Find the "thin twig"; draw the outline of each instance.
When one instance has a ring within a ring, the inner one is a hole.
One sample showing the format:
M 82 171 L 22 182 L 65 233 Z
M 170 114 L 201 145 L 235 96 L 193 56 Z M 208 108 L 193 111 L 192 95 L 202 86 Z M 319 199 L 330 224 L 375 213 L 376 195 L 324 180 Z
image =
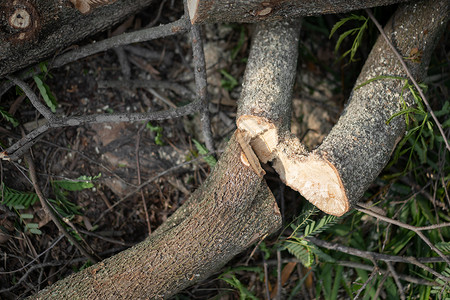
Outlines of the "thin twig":
M 57 227 L 70 241 L 81 253 L 94 263 L 98 262 L 98 259 L 91 254 L 86 251 L 70 233 L 68 233 L 66 229 L 62 226 L 58 218 L 54 212 L 53 209 L 47 201 L 47 200 L 42 193 L 40 188 L 38 184 L 38 179 L 37 179 L 35 166 L 30 154 L 26 153 L 24 157 L 29 167 L 29 171 L 32 183 L 36 193 L 37 194 L 43 208 L 46 213 L 52 220 Z
M 398 59 L 405 71 L 407 75 L 419 93 L 424 103 L 436 124 L 441 134 L 445 144 L 448 151 L 450 151 L 450 146 L 448 142 L 444 131 L 440 123 L 434 113 L 429 103 L 422 90 L 415 79 L 412 75 L 409 69 L 398 51 L 389 39 L 380 24 L 376 19 L 372 13 L 371 10 L 366 8 L 365 10 L 378 29 L 385 40 L 395 55 Z
M 140 185 L 134 190 L 126 195 L 106 210 L 102 212 L 102 213 L 97 219 L 94 223 L 94 225 L 98 223 L 103 217 L 115 207 L 133 195 L 138 192 L 144 187 L 152 182 L 165 175 L 182 167 L 195 162 L 201 159 L 207 155 L 200 157 L 199 157 L 195 159 L 188 161 L 185 162 L 170 168 L 160 173 L 149 179 Z
M 31 266 L 19 280 L 12 286 L 11 287 L 0 290 L 0 294 L 8 292 L 13 290 L 20 285 L 21 285 L 24 280 L 29 276 L 31 272 L 37 269 L 48 267 L 59 266 L 70 263 L 71 264 L 75 264 L 77 263 L 86 261 L 86 258 L 82 257 L 82 258 L 75 259 L 70 261 L 59 261 L 43 263 Z
M 132 122 L 154 120 L 163 120 L 175 118 L 191 114 L 197 111 L 200 105 L 200 101 L 197 100 L 184 106 L 168 110 L 144 113 L 125 113 L 99 114 L 80 116 L 74 116 L 68 117 L 64 116 L 60 117 L 54 117 L 52 120 L 31 132 L 10 147 L 3 153 L 0 156 L 0 158 L 8 160 L 16 160 L 28 150 L 35 143 L 37 138 L 51 128 L 58 128 L 72 126 L 79 126 L 87 124 L 118 122 Z M 29 98 L 36 94 L 30 89 L 23 90 Z
M 131 68 L 129 63 L 128 58 L 123 47 L 115 47 L 114 50 L 117 56 L 119 63 L 121 67 L 122 73 L 126 80 L 130 79 L 131 75 Z
M 11 271 L 4 272 L 0 272 L 0 275 L 4 275 L 11 274 L 22 271 L 23 270 L 28 267 L 40 257 L 52 249 L 64 236 L 65 235 L 60 235 L 48 248 L 38 255 L 25 265 L 18 269 Z
M 139 151 L 140 141 L 140 140 L 142 133 L 146 126 L 145 122 L 139 129 L 137 134 L 136 141 L 135 153 L 136 159 L 137 177 L 139 187 L 141 184 L 140 161 Z M 140 191 L 142 203 L 144 210 L 147 225 L 148 233 L 149 237 L 151 234 L 151 225 L 149 216 L 147 206 L 142 188 Z
M 190 26 L 187 22 L 184 16 L 179 19 L 171 23 L 154 27 L 141 29 L 133 32 L 129 32 L 114 36 L 107 39 L 90 44 L 63 54 L 55 58 L 55 60 L 51 63 L 50 67 L 55 68 L 91 55 L 107 50 L 115 47 L 152 40 L 186 32 Z
M 56 116 L 44 105 L 42 104 L 37 96 L 32 90 L 29 86 L 28 84 L 16 77 L 12 76 L 6 76 L 7 79 L 11 81 L 22 89 L 27 96 L 34 107 L 50 122 L 54 120 Z
M 276 298 L 277 300 L 281 300 L 282 281 L 282 262 L 281 251 L 279 250 L 277 250 L 277 289 Z
M 325 241 L 312 237 L 308 237 L 304 239 L 307 240 L 318 246 L 323 247 L 330 250 L 333 250 L 370 260 L 372 256 L 376 260 L 413 264 L 429 272 L 435 276 L 445 281 L 450 282 L 450 278 L 444 276 L 424 264 L 424 263 L 437 262 L 441 262 L 449 259 L 447 257 L 444 259 L 440 257 L 422 258 L 421 257 L 420 261 L 414 257 L 409 257 L 396 256 L 373 252 L 360 250 L 335 243 Z
M 102 81 L 98 81 L 97 84 L 98 88 L 105 88 L 128 89 L 147 88 L 168 89 L 176 93 L 181 96 L 188 98 L 190 100 L 194 100 L 196 95 L 184 86 L 175 82 L 152 80 L 137 79 L 135 80 L 118 80 Z
M 410 276 L 409 275 L 397 274 L 400 279 L 409 282 L 420 285 L 424 285 L 433 286 L 438 285 L 437 283 L 427 280 Z M 335 263 L 342 266 L 347 267 L 360 269 L 369 271 L 373 271 L 375 267 L 351 261 L 336 261 Z M 389 275 L 393 275 L 387 270 L 379 269 L 380 272 Z
M 366 287 L 373 279 L 377 273 L 378 272 L 374 269 L 369 277 L 366 281 L 356 293 L 356 294 L 353 299 L 354 300 L 360 299 L 359 298 L 360 294 L 364 291 Z
M 405 296 L 403 289 L 403 287 L 399 279 L 398 275 L 393 266 L 391 262 L 386 262 L 386 263 L 388 267 L 389 271 L 394 279 L 395 282 L 399 291 L 401 300 L 405 300 L 406 299 Z
M 212 135 L 211 128 L 209 112 L 209 106 L 207 86 L 206 64 L 205 59 L 203 46 L 201 33 L 201 29 L 200 25 L 191 25 L 191 39 L 193 55 L 194 69 L 195 80 L 197 92 L 197 96 L 199 97 L 201 104 L 201 113 L 202 129 L 205 141 L 205 145 L 210 152 L 214 152 L 214 143 Z
M 362 212 L 389 223 L 394 224 L 398 226 L 412 231 L 416 233 L 430 248 L 443 258 L 446 263 L 450 265 L 450 260 L 438 249 L 433 245 L 430 241 L 420 230 L 427 230 L 450 226 L 449 222 L 425 227 L 417 227 L 410 225 L 404 223 L 381 215 L 363 207 L 359 203 L 356 207 L 356 210 Z
M 271 299 L 270 294 L 269 284 L 268 273 L 268 266 L 266 260 L 263 255 L 263 259 L 264 277 L 265 289 L 266 299 L 269 300 Z

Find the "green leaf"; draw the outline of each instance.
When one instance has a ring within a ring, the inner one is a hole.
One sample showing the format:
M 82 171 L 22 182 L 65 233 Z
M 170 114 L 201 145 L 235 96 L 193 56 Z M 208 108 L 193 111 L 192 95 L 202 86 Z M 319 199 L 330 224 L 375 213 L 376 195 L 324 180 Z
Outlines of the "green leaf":
M 336 216 L 330 215 L 326 215 L 321 219 L 317 222 L 315 221 L 311 221 L 306 227 L 304 231 L 304 235 L 305 237 L 318 234 L 331 227 L 336 223 L 338 219 Z
M 7 111 L 2 107 L 0 107 L 0 115 L 7 121 L 13 125 L 13 127 L 17 127 L 19 124 L 18 120 L 15 118 Z
M 223 88 L 229 91 L 233 90 L 239 83 L 238 82 L 233 76 L 226 71 L 227 70 L 221 69 L 220 72 L 224 78 L 224 79 L 221 80 L 221 84 Z
M 152 122 L 147 122 L 146 127 L 148 129 L 152 132 L 156 133 L 155 139 L 154 140 L 156 145 L 161 146 L 165 145 L 162 139 L 163 135 L 162 137 L 163 128 L 160 126 L 154 126 L 150 123 Z
M 362 26 L 348 30 L 341 34 L 339 37 L 335 47 L 335 51 L 338 51 L 344 39 L 350 35 L 356 35 L 352 45 L 351 49 L 344 52 L 344 54 L 339 58 L 341 59 L 350 54 L 350 62 L 354 61 L 354 56 L 362 41 L 363 34 L 368 27 L 368 21 L 369 19 L 363 16 L 351 15 L 351 16 L 343 19 L 337 22 L 333 27 L 330 34 L 329 39 L 336 31 L 336 30 L 343 26 L 347 21 L 353 20 L 364 21 Z
M 2 187 L 2 192 L 0 196 L 2 197 L 0 203 L 5 205 L 10 208 L 21 209 L 26 209 L 28 208 L 39 200 L 37 194 L 33 193 L 24 192 L 18 191 L 8 187 L 2 182 L 1 189 Z
M 86 181 L 74 181 L 64 180 L 60 180 L 58 181 L 54 181 L 55 184 L 59 187 L 66 190 L 71 191 L 81 191 L 81 190 L 90 188 L 94 187 L 94 184 L 92 182 Z
M 339 36 L 338 40 L 335 47 L 335 51 L 337 52 L 340 47 L 341 44 L 345 38 L 349 35 L 353 35 L 358 32 L 358 29 L 350 29 Z M 343 56 L 345 56 L 344 54 Z
M 305 267 L 311 267 L 314 261 L 314 258 L 310 249 L 307 241 L 301 240 L 299 241 L 295 240 L 287 240 L 284 244 L 283 246 L 287 249 L 289 253 L 295 256 Z
M 52 182 L 59 187 L 68 191 L 80 191 L 84 189 L 94 188 L 93 180 L 97 179 L 101 176 L 100 172 L 99 175 L 93 177 L 91 176 L 81 176 L 75 180 L 56 180 Z
M 217 161 L 212 155 L 206 155 L 210 152 L 209 151 L 206 147 L 196 140 L 194 139 L 192 139 L 197 150 L 199 154 L 205 156 L 203 159 L 205 160 L 210 167 L 214 167 L 216 165 Z
M 38 235 L 41 235 L 42 233 L 43 232 L 39 229 L 35 228 L 30 228 L 28 229 L 30 233 Z
M 34 75 L 33 78 L 40 92 L 40 93 L 48 107 L 50 108 L 53 113 L 55 113 L 57 104 L 56 99 L 51 92 L 50 89 L 47 84 L 46 85 L 40 77 L 41 76 Z
M 440 243 L 435 244 L 436 248 L 437 248 L 445 254 L 445 255 L 449 255 L 450 253 L 450 242 L 438 242 Z
M 343 266 L 338 265 L 335 269 L 335 276 L 333 286 L 331 292 L 330 298 L 328 299 L 338 299 L 338 294 L 340 286 L 341 281 L 343 277 L 342 276 L 343 270 Z
M 296 219 L 295 221 L 296 225 L 291 225 L 293 232 L 291 235 L 292 236 L 296 235 L 297 230 L 298 231 L 307 225 L 310 220 L 310 218 L 318 212 L 318 210 L 315 206 L 308 202 L 307 203 L 304 207 L 303 206 L 302 212 Z
M 33 219 L 34 215 L 33 217 L 33 214 L 25 213 L 20 215 L 22 219 Z
M 363 16 L 360 16 L 352 14 L 350 17 L 344 18 L 337 22 L 333 27 L 330 33 L 329 38 L 341 27 L 347 22 L 351 20 L 356 20 L 363 21 L 367 19 Z

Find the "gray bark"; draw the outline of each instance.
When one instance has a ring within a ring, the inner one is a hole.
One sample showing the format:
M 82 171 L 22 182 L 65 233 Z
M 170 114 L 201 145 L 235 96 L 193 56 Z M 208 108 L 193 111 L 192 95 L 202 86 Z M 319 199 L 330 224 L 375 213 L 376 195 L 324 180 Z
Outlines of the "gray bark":
M 250 23 L 264 21 L 278 21 L 282 19 L 325 14 L 342 13 L 360 9 L 393 4 L 407 0 L 369 0 L 365 1 L 353 0 L 321 1 L 302 0 L 286 1 L 274 0 L 276 1 L 256 0 L 227 0 L 223 1 L 205 0 L 188 0 L 188 6 L 190 18 L 192 23 L 222 23 L 233 22 Z
M 407 92 L 401 100 L 401 95 L 404 82 L 400 80 L 386 79 L 380 79 L 353 91 L 348 105 L 337 123 L 316 152 L 334 165 L 338 172 L 344 185 L 346 194 L 351 205 L 355 204 L 387 164 L 398 142 L 405 133 L 405 116 L 396 117 L 389 124 L 385 123 L 396 113 L 402 110 L 402 100 L 409 106 L 415 105 L 411 95 Z M 438 1 L 430 0 L 410 3 L 401 6 L 387 24 L 384 29 L 393 44 L 403 57 L 408 58 L 412 49 L 417 48 L 422 55 L 418 63 L 407 59 L 407 64 L 416 80 L 420 81 L 425 77 L 432 53 L 449 19 L 449 2 L 445 0 Z M 406 73 L 381 35 L 373 48 L 359 76 L 355 86 L 382 75 L 406 77 Z
M 112 26 L 119 21 L 151 4 L 154 0 L 140 0 L 136 1 L 126 0 L 120 0 L 100 6 L 92 6 L 89 11 L 83 14 L 68 1 L 50 0 L 19 0 L 15 1 L 7 0 L 0 0 L 0 77 L 14 72 L 32 64 L 48 58 L 55 52 L 60 51 L 78 41 Z M 98 3 L 111 1 L 91 1 Z M 76 2 L 92 2 L 86 0 Z
M 158 299 L 167 298 L 190 285 L 205 279 L 218 270 L 233 257 L 281 226 L 281 217 L 275 199 L 266 185 L 251 169 L 242 164 L 240 147 L 233 137 L 218 164 L 206 181 L 175 214 L 146 240 L 133 247 L 95 265 L 61 280 L 29 299 Z
M 145 241 L 132 248 L 58 282 L 37 294 L 30 299 L 108 299 L 115 298 L 152 299 L 167 298 L 190 285 L 207 278 L 237 254 L 279 228 L 281 224 L 281 217 L 276 201 L 262 178 L 258 176 L 246 162 L 242 149 L 233 136 L 219 162 L 204 184 L 195 192 L 184 205 L 180 208 Z M 269 42 L 265 37 L 284 36 L 283 44 L 290 47 L 273 47 L 270 54 L 271 59 L 265 61 L 265 68 L 269 70 L 282 59 L 286 59 L 286 48 L 291 48 L 288 53 L 295 54 L 298 46 L 299 21 L 262 26 L 255 38 L 255 45 L 264 45 Z M 274 98 L 290 97 L 295 73 L 295 66 L 289 65 L 290 78 L 289 84 L 283 83 L 285 88 L 272 91 Z M 268 80 L 277 81 L 279 76 L 287 72 L 280 68 L 278 72 L 270 73 Z M 249 58 L 249 68 L 256 66 L 252 60 L 257 58 Z M 296 54 L 288 59 L 296 61 Z M 246 106 L 242 101 L 240 105 Z M 283 105 L 276 108 L 282 109 Z
M 256 155 L 262 162 L 273 161 L 273 167 L 288 186 L 298 191 L 309 201 L 326 213 L 340 216 L 349 210 L 360 198 L 386 165 L 396 145 L 405 133 L 405 121 L 403 116 L 397 117 L 388 124 L 390 117 L 402 110 L 402 101 L 408 106 L 415 105 L 410 93 L 405 92 L 402 99 L 403 80 L 387 79 L 380 79 L 355 90 L 351 95 L 348 106 L 335 126 L 319 148 L 309 153 L 298 139 L 289 132 L 288 127 L 290 117 L 290 92 L 283 84 L 291 80 L 291 74 L 283 74 L 279 66 L 274 66 L 274 71 L 265 69 L 262 62 L 271 60 L 271 48 L 260 46 L 252 48 L 251 56 L 255 65 L 246 72 L 238 115 L 237 125 L 247 138 Z M 413 76 L 419 80 L 425 76 L 432 52 L 449 19 L 449 2 L 441 0 L 410 3 L 401 6 L 384 29 L 403 57 L 408 57 L 412 49 L 416 49 L 423 54 L 418 62 L 408 61 Z M 399 76 L 406 79 L 406 73 L 384 39 L 380 35 L 355 85 L 358 85 L 378 76 Z M 271 91 L 281 90 L 285 91 L 281 97 L 271 95 Z M 274 81 L 270 79 L 271 72 L 278 74 L 280 81 Z M 294 68 L 285 67 L 286 72 L 293 72 Z M 269 35 L 265 40 L 275 43 Z M 294 61 L 284 58 L 289 65 Z M 280 43 L 276 46 L 282 49 L 284 44 Z M 254 172 L 261 173 L 257 165 Z
M 291 119 L 293 85 L 296 77 L 296 73 L 298 53 L 298 49 L 297 45 L 299 41 L 301 19 L 295 19 L 293 20 L 285 20 L 277 22 L 264 22 L 260 24 L 255 32 L 244 78 L 241 95 L 238 101 L 238 105 L 237 118 L 246 115 L 253 115 L 268 119 L 280 127 L 289 128 Z

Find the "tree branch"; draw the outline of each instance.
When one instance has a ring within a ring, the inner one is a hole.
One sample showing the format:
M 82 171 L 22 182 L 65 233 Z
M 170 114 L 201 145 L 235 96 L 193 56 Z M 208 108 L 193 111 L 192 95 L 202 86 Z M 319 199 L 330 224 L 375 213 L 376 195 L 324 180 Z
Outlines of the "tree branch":
M 341 245 L 340 244 L 327 242 L 313 237 L 307 237 L 305 239 L 318 246 L 348 254 L 359 257 L 371 260 L 372 259 L 384 261 L 389 262 L 400 262 L 404 263 L 413 264 L 419 267 L 424 269 L 432 274 L 437 277 L 445 281 L 450 282 L 450 278 L 442 275 L 424 264 L 425 263 L 435 262 L 439 262 L 446 261 L 442 258 L 421 258 L 417 259 L 414 257 L 406 257 L 396 256 L 361 250 Z M 448 257 L 445 258 L 448 260 Z
M 273 166 L 284 183 L 299 192 L 310 202 L 326 213 L 341 216 L 355 205 L 388 162 L 397 144 L 405 133 L 406 124 L 402 117 L 397 117 L 388 122 L 394 115 L 403 109 L 401 105 L 414 106 L 413 96 L 403 92 L 402 80 L 380 79 L 387 76 L 403 78 L 406 73 L 398 59 L 390 52 L 384 50 L 387 46 L 386 41 L 379 36 L 359 76 L 347 107 L 336 124 L 320 146 L 312 152 L 308 152 L 298 139 L 290 133 L 285 120 L 290 120 L 291 115 L 283 109 L 276 106 L 281 103 L 271 100 L 270 91 L 256 98 L 253 108 L 245 110 L 246 116 L 241 113 L 236 125 L 251 138 L 250 143 L 255 153 L 262 162 L 273 161 Z M 433 50 L 449 19 L 448 1 L 444 0 L 430 1 L 403 5 L 398 9 L 385 28 L 403 55 L 407 56 L 412 48 L 416 47 L 419 40 L 424 53 L 420 63 L 410 66 L 411 74 L 417 78 L 424 77 Z M 263 89 L 280 88 L 270 83 L 265 86 L 254 89 L 256 95 Z M 264 82 L 265 70 L 261 70 L 254 79 Z M 242 95 L 246 96 L 246 86 L 244 82 Z M 261 55 L 261 59 L 270 59 L 270 52 L 267 56 Z M 270 103 L 275 103 L 271 108 Z
M 398 226 L 412 231 L 416 233 L 427 245 L 441 257 L 443 258 L 446 263 L 450 265 L 450 260 L 438 249 L 433 245 L 430 241 L 421 231 L 424 230 L 446 227 L 450 226 L 450 224 L 448 223 L 441 224 L 424 227 L 417 227 L 409 225 L 399 221 L 395 220 L 389 218 L 378 214 L 371 210 L 365 208 L 358 205 L 355 209 L 359 211 L 367 214 L 389 223 L 394 224 Z
M 201 27 L 197 25 L 191 25 L 191 40 L 193 53 L 194 69 L 195 80 L 197 92 L 197 95 L 201 104 L 201 115 L 202 129 L 207 149 L 211 152 L 214 152 L 214 143 L 212 135 L 211 128 L 209 110 L 209 103 L 207 87 L 206 64 L 205 59 L 202 39 L 201 34 Z
M 26 154 L 25 159 L 29 167 L 30 175 L 32 182 L 34 188 L 36 193 L 37 194 L 43 208 L 47 215 L 51 218 L 53 222 L 59 230 L 63 233 L 65 237 L 69 239 L 72 244 L 86 257 L 92 262 L 95 263 L 99 260 L 92 254 L 86 251 L 70 233 L 61 225 L 60 221 L 54 212 L 53 209 L 47 201 L 47 200 L 42 193 L 38 184 L 38 180 L 36 174 L 34 163 L 32 159 L 30 154 Z
M 0 154 L 0 158 L 7 160 L 17 160 L 35 143 L 37 138 L 51 128 L 58 128 L 72 126 L 79 126 L 89 124 L 115 122 L 131 122 L 157 120 L 162 120 L 176 118 L 197 112 L 201 104 L 200 100 L 196 100 L 184 106 L 163 111 L 140 113 L 123 113 L 99 114 L 80 116 L 74 116 L 68 117 L 64 116 L 60 117 L 54 115 L 44 106 L 39 101 L 37 96 L 26 83 L 12 76 L 10 80 L 17 82 L 24 91 L 27 96 L 32 102 L 39 112 L 43 113 L 48 122 L 41 126 L 31 132 Z
M 389 39 L 381 26 L 372 13 L 370 9 L 364 9 L 374 23 L 385 40 L 401 64 L 408 77 L 414 85 L 416 89 L 419 93 L 428 111 L 431 115 L 437 126 L 443 138 L 445 144 L 448 151 L 450 151 L 450 146 L 447 139 L 444 131 L 439 121 L 435 115 L 427 99 L 419 85 L 406 64 L 403 58 Z
M 359 1 L 337 0 L 333 1 L 331 5 L 318 1 L 301 0 L 283 1 L 243 0 L 210 1 L 206 0 L 188 0 L 188 5 L 189 15 L 192 23 L 227 23 L 236 22 L 245 23 L 279 21 L 283 19 L 296 18 L 306 16 L 348 12 L 354 10 L 397 3 L 406 0 L 373 0 Z

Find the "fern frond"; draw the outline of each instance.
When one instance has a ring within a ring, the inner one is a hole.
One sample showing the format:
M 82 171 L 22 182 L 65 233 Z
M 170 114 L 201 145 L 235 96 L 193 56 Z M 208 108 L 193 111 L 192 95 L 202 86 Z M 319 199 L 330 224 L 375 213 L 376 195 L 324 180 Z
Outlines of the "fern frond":
M 447 299 L 450 295 L 450 282 L 442 280 L 443 279 L 437 278 L 436 277 L 436 282 L 440 285 L 433 286 L 432 291 L 431 289 L 431 294 L 437 295 L 439 298 L 436 299 Z M 450 267 L 447 267 L 441 274 L 445 277 L 450 277 Z
M 437 248 L 445 254 L 447 255 L 450 254 L 450 242 L 440 242 L 435 245 L 436 247 Z
M 301 214 L 297 217 L 295 221 L 293 221 L 297 224 L 292 224 L 291 227 L 293 229 L 293 233 L 290 235 L 293 236 L 296 234 L 297 230 L 298 231 L 307 225 L 310 220 L 311 217 L 315 215 L 318 211 L 318 210 L 315 206 L 308 202 L 308 203 L 302 210 Z
M 7 121 L 13 125 L 13 127 L 17 127 L 19 124 L 19 123 L 16 118 L 15 118 L 6 110 L 2 107 L 0 107 L 0 115 Z
M 5 205 L 9 208 L 22 209 L 26 209 L 28 208 L 39 200 L 38 196 L 34 193 L 22 192 L 8 187 L 2 182 L 1 203 Z
M 287 240 L 284 245 L 288 252 L 296 257 L 305 267 L 309 267 L 313 264 L 314 260 L 314 257 L 312 252 L 307 242 L 303 240 L 297 241 L 291 240 Z
M 304 231 L 304 237 L 305 237 L 318 234 L 331 227 L 336 223 L 338 219 L 336 216 L 331 215 L 327 215 L 318 221 L 311 221 L 306 227 Z

